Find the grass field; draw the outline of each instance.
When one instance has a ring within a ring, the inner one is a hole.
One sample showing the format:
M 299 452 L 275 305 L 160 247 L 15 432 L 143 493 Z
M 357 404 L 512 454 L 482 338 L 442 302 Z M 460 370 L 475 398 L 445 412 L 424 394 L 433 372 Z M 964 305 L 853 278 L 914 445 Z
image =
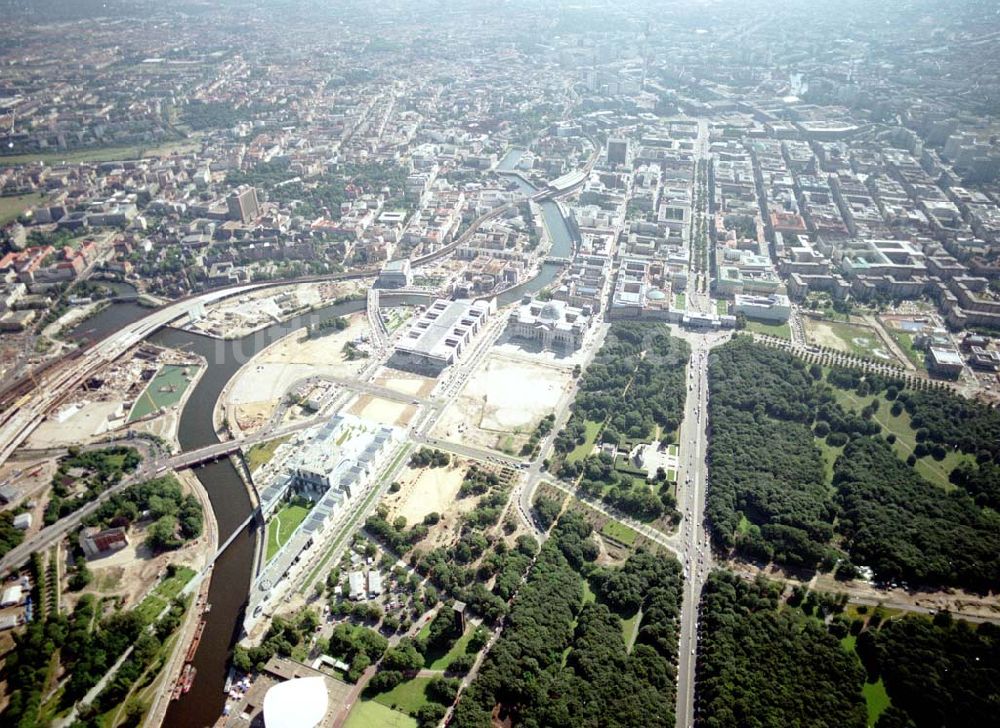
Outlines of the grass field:
M 468 627 L 461 637 L 457 639 L 446 653 L 438 655 L 429 653 L 426 658 L 425 666 L 427 669 L 440 670 L 445 670 L 455 658 L 465 654 L 467 646 L 472 636 L 474 630 L 472 627 Z M 426 626 L 429 628 L 430 623 Z
M 847 323 L 827 320 L 819 321 L 807 317 L 802 320 L 808 337 L 813 343 L 855 355 L 889 361 L 894 359 L 884 346 L 882 341 L 874 330 L 870 328 Z
M 589 420 L 585 422 L 585 441 L 567 454 L 566 461 L 572 463 L 586 458 L 592 451 L 601 424 Z
M 924 352 L 916 349 L 913 343 L 913 335 L 907 332 L 896 330 L 886 327 L 893 339 L 911 362 L 921 371 L 926 371 L 925 358 Z
M 188 582 L 197 574 L 193 569 L 186 567 L 178 567 L 175 574 L 161 582 L 137 607 L 139 615 L 146 624 L 152 623 L 173 598 L 177 596 Z
M 601 534 L 609 537 L 627 546 L 632 546 L 638 534 L 632 528 L 617 521 L 613 520 L 609 520 L 601 527 Z
M 16 219 L 22 212 L 30 207 L 36 206 L 42 203 L 45 198 L 33 193 L 31 194 L 0 197 L 0 227 Z
M 873 726 L 877 723 L 878 719 L 883 712 L 891 705 L 891 701 L 887 693 L 882 679 L 881 678 L 875 683 L 866 683 L 863 687 L 862 692 L 866 701 L 868 713 L 868 725 Z
M 834 468 L 834 464 L 839 456 L 843 451 L 843 446 L 835 447 L 828 445 L 824 438 L 814 438 L 816 446 L 820 449 L 823 457 L 826 482 L 832 484 Z
M 909 413 L 905 410 L 897 417 L 892 416 L 890 412 L 891 402 L 879 397 L 879 409 L 872 418 L 882 427 L 883 435 L 894 433 L 897 439 L 892 447 L 897 456 L 904 460 L 912 453 L 916 444 L 915 433 L 911 426 Z M 950 472 L 961 462 L 972 462 L 972 456 L 959 452 L 949 450 L 943 460 L 938 461 L 929 455 L 918 459 L 915 468 L 916 472 L 930 482 L 949 492 L 956 487 L 949 481 Z M 858 413 L 874 400 L 874 396 L 860 397 L 853 392 L 833 387 L 833 392 L 838 402 L 847 409 Z
M 626 648 L 630 648 L 631 646 L 634 634 L 637 628 L 637 623 L 640 618 L 640 611 L 635 611 L 637 612 L 627 619 L 622 618 L 622 626 L 623 638 Z
M 191 367 L 187 367 L 172 365 L 164 365 L 150 382 L 137 399 L 129 415 L 128 422 L 132 422 L 159 410 L 177 404 L 181 399 L 190 383 L 183 373 L 186 369 L 190 371 Z
M 592 603 L 596 601 L 596 596 L 589 584 L 588 580 L 583 580 L 583 604 Z
M 377 702 L 368 700 L 361 700 L 355 704 L 344 724 L 344 728 L 417 728 L 417 721 L 409 716 L 389 708 Z
M 287 435 L 266 442 L 255 444 L 248 450 L 246 454 L 248 466 L 251 473 L 255 472 L 258 468 L 266 464 L 272 459 L 277 448 L 290 439 L 291 435 Z
M 674 295 L 674 304 L 675 308 L 682 309 L 686 308 L 686 294 L 679 292 Z
M 375 696 L 374 700 L 382 705 L 407 714 L 414 713 L 427 703 L 426 688 L 431 679 L 418 677 L 402 683 L 389 691 Z
M 728 301 L 721 299 L 715 301 L 716 314 L 720 316 L 728 315 Z
M 52 164 L 106 161 L 133 159 L 145 156 L 168 156 L 175 151 L 181 153 L 201 149 L 201 142 L 194 139 L 166 142 L 161 144 L 90 148 L 68 151 L 41 152 L 0 156 L 0 166 L 31 163 L 41 161 Z
M 787 322 L 779 324 L 753 320 L 747 320 L 746 327 L 747 331 L 764 334 L 791 340 L 791 332 L 790 327 Z
M 303 506 L 293 505 L 287 505 L 275 513 L 268 522 L 267 537 L 266 562 L 271 559 L 289 539 L 299 525 L 305 518 L 309 510 Z

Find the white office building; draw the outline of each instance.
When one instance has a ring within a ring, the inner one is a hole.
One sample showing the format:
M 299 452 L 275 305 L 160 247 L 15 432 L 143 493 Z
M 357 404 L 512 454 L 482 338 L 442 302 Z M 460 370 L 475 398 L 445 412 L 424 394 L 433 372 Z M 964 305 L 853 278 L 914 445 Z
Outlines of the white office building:
M 490 315 L 496 312 L 496 298 L 477 300 L 435 300 L 411 325 L 406 335 L 396 344 L 393 363 L 399 366 L 434 375 L 457 361 L 484 328 Z
M 777 322 L 786 322 L 789 318 L 791 309 L 789 299 L 786 295 L 774 293 L 766 296 L 735 294 L 734 299 L 734 310 L 736 314 L 742 313 L 748 318 Z

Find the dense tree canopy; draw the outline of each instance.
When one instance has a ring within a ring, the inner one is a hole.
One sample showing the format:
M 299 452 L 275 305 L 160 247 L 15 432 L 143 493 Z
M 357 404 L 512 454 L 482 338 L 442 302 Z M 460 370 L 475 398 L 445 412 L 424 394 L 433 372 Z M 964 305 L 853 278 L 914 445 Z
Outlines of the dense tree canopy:
M 1000 410 L 994 409 L 974 400 L 966 399 L 946 390 L 933 389 L 924 391 L 905 391 L 899 395 L 911 417 L 912 426 L 916 429 L 924 429 L 930 442 L 956 447 L 967 453 L 974 454 L 982 452 L 1000 465 Z
M 573 512 L 561 516 L 513 606 L 507 628 L 489 654 L 480 673 L 460 701 L 453 724 L 459 726 L 489 726 L 493 706 L 500 704 L 502 717 L 510 717 L 515 725 L 560 726 L 672 726 L 674 722 L 676 639 L 681 590 L 680 567 L 676 561 L 642 553 L 635 555 L 620 569 L 598 569 L 593 579 L 600 602 L 583 604 L 581 571 L 592 571 L 587 559 L 590 526 Z M 626 649 L 619 610 L 634 611 L 642 608 L 641 626 L 631 652 Z
M 679 426 L 682 416 L 685 393 L 684 378 L 690 348 L 686 341 L 670 337 L 666 325 L 635 322 L 616 322 L 612 326 L 602 347 L 582 377 L 570 420 L 554 442 L 556 449 L 566 453 L 582 441 L 586 421 L 603 423 L 607 420 L 608 429 L 632 440 L 650 438 L 655 426 L 659 425 L 664 433 L 671 433 Z
M 844 537 L 835 544 L 847 550 L 853 564 L 870 566 L 883 578 L 906 578 L 930 584 L 951 584 L 986 590 L 1000 584 L 1000 517 L 985 506 L 994 505 L 1000 492 L 990 454 L 972 442 L 991 433 L 996 412 L 948 393 L 899 391 L 904 384 L 890 377 L 833 368 L 822 383 L 793 355 L 739 337 L 711 352 L 709 365 L 710 403 L 709 484 L 706 509 L 716 543 L 725 548 L 735 547 L 748 556 L 799 566 L 835 561 L 834 535 Z M 880 398 L 859 415 L 843 410 L 829 385 L 852 389 L 860 397 L 885 391 L 910 410 L 918 448 L 905 464 L 881 437 L 882 427 L 872 419 Z M 960 488 L 948 494 L 923 479 L 911 467 L 918 457 L 940 450 L 943 458 L 945 445 L 977 450 L 979 465 L 961 464 L 951 476 Z M 845 448 L 834 464 L 832 483 L 828 483 L 820 451 L 813 437 L 824 437 L 827 446 Z M 970 433 L 961 430 L 961 417 L 968 417 Z
M 819 398 L 812 379 L 802 362 L 789 354 L 754 344 L 748 339 L 741 337 L 713 351 L 709 366 L 711 438 L 708 453 L 710 477 L 706 508 L 716 541 L 725 548 L 736 546 L 753 557 L 812 567 L 823 557 L 824 549 L 833 534 L 833 522 L 836 510 L 827 485 L 820 453 L 816 447 L 809 426 Z
M 854 563 L 869 565 L 882 577 L 901 577 L 935 583 L 949 583 L 985 588 L 1000 584 L 1000 515 L 978 508 L 970 497 L 960 490 L 946 494 L 925 480 L 899 459 L 883 441 L 861 437 L 848 444 L 835 464 L 834 480 L 840 511 L 839 529 L 847 538 L 846 545 Z
M 746 726 L 797 726 L 801 728 L 864 728 L 868 722 L 861 690 L 864 674 L 857 660 L 841 647 L 838 640 L 826 631 L 821 622 L 791 608 L 779 609 L 779 586 L 763 580 L 751 582 L 726 572 L 715 571 L 707 582 L 702 596 L 698 670 L 695 699 L 697 725 L 707 728 L 736 728 Z
M 940 619 L 910 618 L 886 622 L 873 636 L 873 665 L 878 677 L 883 679 L 895 712 L 901 713 L 918 728 L 936 728 L 940 726 L 982 726 L 994 724 L 1000 710 L 1000 629 L 989 623 L 974 628 L 969 623 Z M 878 725 L 888 724 L 892 716 L 883 716 Z

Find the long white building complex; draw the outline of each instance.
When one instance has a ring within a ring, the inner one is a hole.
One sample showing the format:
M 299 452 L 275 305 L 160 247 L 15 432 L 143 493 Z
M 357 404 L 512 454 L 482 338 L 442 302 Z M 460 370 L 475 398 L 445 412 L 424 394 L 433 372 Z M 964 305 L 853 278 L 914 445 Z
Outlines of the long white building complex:
M 393 365 L 435 375 L 451 364 L 455 363 L 483 329 L 488 318 L 497 311 L 495 298 L 476 300 L 436 300 L 413 322 L 405 336 L 396 344 Z
M 251 591 L 245 627 L 248 632 L 270 600 L 276 595 L 275 589 L 295 563 L 320 540 L 329 524 L 342 518 L 345 514 L 375 482 L 375 476 L 401 438 L 401 432 L 396 428 L 371 422 L 355 416 L 338 414 L 322 425 L 307 430 L 294 439 L 278 448 L 268 484 L 260 489 L 261 510 L 265 518 L 277 511 L 286 500 L 293 496 L 303 497 L 313 503 L 308 515 L 259 574 Z

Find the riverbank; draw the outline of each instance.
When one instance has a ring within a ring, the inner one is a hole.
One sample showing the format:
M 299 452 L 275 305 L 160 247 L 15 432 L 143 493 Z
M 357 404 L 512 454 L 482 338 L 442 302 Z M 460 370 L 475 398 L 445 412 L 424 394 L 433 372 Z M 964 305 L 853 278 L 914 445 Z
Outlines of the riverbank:
M 178 479 L 184 488 L 188 489 L 195 495 L 202 507 L 204 516 L 204 537 L 206 541 L 205 558 L 199 571 L 201 582 L 197 595 L 189 608 L 179 629 L 179 636 L 172 652 L 154 684 L 156 698 L 144 721 L 147 728 L 158 728 L 165 718 L 171 698 L 171 690 L 181 675 L 187 654 L 194 639 L 203 615 L 197 605 L 206 603 L 211 585 L 212 573 L 209 563 L 214 557 L 219 545 L 218 524 L 206 490 L 200 481 L 189 469 L 175 472 Z

